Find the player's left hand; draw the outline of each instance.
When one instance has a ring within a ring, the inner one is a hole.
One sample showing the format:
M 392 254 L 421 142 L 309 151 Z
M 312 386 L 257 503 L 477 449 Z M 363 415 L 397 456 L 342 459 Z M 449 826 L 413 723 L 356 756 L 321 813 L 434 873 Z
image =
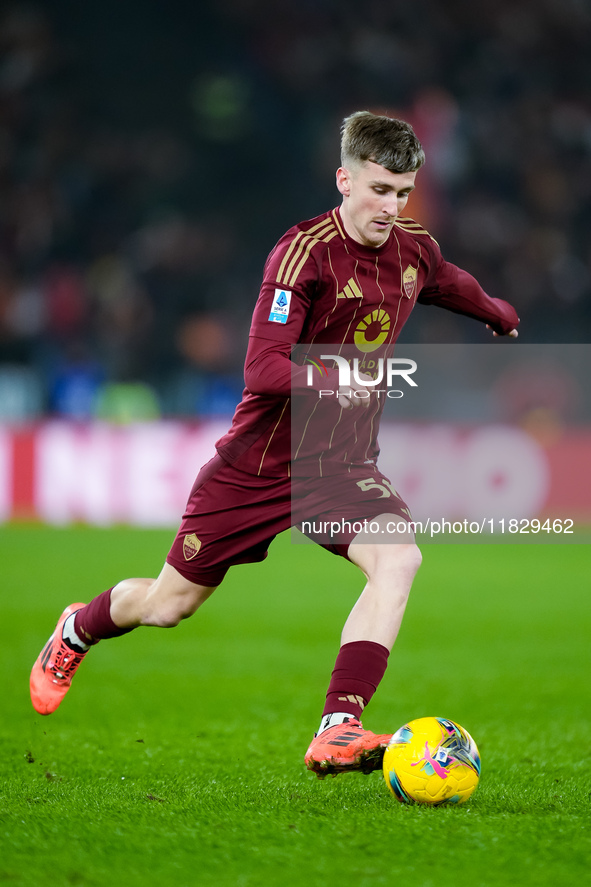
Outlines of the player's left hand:
M 518 329 L 513 329 L 508 333 L 507 334 L 508 336 L 513 338 L 517 338 L 519 334 L 517 330 Z M 492 331 L 494 337 L 499 337 L 501 334 L 498 333 L 493 330 L 491 326 L 487 324 L 486 328 Z

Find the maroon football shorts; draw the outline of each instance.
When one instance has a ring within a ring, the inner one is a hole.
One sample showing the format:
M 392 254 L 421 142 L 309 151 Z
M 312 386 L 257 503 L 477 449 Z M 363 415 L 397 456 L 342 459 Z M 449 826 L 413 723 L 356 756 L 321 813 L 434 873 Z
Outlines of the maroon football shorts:
M 181 525 L 166 560 L 184 577 L 197 584 L 212 587 L 220 584 L 230 566 L 264 561 L 270 544 L 277 535 L 293 526 L 301 525 L 305 534 L 331 552 L 346 558 L 350 542 L 360 531 L 359 522 L 387 512 L 409 521 L 410 516 L 406 505 L 394 491 L 389 481 L 372 464 L 351 466 L 347 471 L 329 478 L 297 478 L 260 477 L 238 470 L 217 454 L 201 470 L 191 491 Z M 317 528 L 328 525 L 329 529 L 319 533 Z

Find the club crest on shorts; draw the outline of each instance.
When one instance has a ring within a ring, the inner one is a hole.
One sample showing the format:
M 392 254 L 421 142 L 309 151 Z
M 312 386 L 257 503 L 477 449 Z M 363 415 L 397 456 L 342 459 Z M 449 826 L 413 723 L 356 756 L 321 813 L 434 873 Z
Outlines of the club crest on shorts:
M 202 544 L 200 539 L 194 533 L 184 537 L 183 544 L 183 553 L 186 561 L 191 561 L 199 552 Z
M 409 264 L 403 273 L 403 280 L 404 292 L 407 298 L 411 298 L 414 294 L 417 282 L 418 274 L 418 270 Z

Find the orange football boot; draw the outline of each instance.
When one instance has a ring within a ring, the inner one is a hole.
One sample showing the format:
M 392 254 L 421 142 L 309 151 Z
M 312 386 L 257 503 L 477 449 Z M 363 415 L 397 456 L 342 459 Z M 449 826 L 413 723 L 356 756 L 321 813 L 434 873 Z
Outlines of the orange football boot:
M 381 768 L 384 752 L 391 738 L 391 734 L 378 735 L 364 729 L 359 719 L 352 718 L 325 730 L 314 738 L 305 756 L 305 762 L 308 769 L 316 773 L 320 779 L 328 775 L 336 776 L 340 773 L 357 771 L 367 774 Z
M 53 633 L 39 655 L 32 669 L 30 679 L 30 693 L 33 706 L 40 715 L 48 715 L 56 710 L 70 687 L 73 676 L 86 654 L 75 651 L 66 644 L 62 637 L 63 624 L 69 616 L 86 605 L 82 603 L 75 603 L 68 606 L 63 612 Z

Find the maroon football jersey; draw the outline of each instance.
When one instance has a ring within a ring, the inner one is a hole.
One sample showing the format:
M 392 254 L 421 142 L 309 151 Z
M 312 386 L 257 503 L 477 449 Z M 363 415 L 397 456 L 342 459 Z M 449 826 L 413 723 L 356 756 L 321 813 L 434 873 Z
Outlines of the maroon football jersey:
M 314 347 L 324 344 L 356 351 L 362 357 L 391 348 L 416 303 L 435 304 L 490 324 L 495 331 L 505 334 L 519 324 L 516 312 L 507 302 L 489 297 L 470 274 L 445 261 L 435 240 L 415 220 L 398 218 L 386 243 L 375 249 L 353 240 L 345 231 L 338 208 L 291 228 L 279 241 L 267 259 L 260 294 L 254 311 L 245 368 L 245 390 L 229 431 L 216 445 L 221 457 L 247 472 L 264 476 L 334 474 L 348 465 L 377 459 L 377 433 L 384 399 L 375 398 L 368 409 L 342 410 L 337 400 L 318 409 L 318 389 L 327 387 L 326 379 L 315 378 L 313 391 L 309 386 L 308 366 L 297 366 L 291 359 L 292 347 L 300 343 Z

